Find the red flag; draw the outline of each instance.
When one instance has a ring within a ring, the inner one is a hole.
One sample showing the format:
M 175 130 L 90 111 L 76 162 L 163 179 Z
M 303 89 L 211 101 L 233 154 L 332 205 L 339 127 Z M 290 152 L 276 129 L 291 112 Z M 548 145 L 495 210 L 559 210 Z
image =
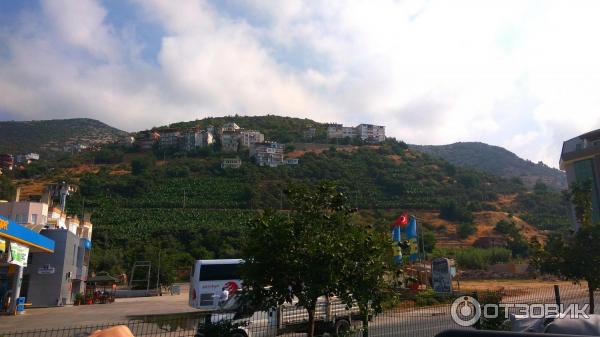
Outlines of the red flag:
M 409 220 L 409 215 L 406 213 L 402 213 L 396 220 L 394 223 L 394 225 L 398 226 L 404 226 L 408 224 Z

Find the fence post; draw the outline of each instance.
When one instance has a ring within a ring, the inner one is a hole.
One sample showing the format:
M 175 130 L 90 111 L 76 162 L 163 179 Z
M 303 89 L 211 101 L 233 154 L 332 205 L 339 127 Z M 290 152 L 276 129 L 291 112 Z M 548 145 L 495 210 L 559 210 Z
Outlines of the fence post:
M 555 299 L 556 303 L 560 310 L 561 303 L 560 292 L 559 285 L 554 285 L 554 289 Z
M 474 326 L 476 330 L 480 330 L 481 328 L 481 321 L 482 317 L 480 315 L 480 318 L 475 322 Z M 472 297 L 477 301 L 479 301 L 478 296 L 477 290 L 472 293 Z

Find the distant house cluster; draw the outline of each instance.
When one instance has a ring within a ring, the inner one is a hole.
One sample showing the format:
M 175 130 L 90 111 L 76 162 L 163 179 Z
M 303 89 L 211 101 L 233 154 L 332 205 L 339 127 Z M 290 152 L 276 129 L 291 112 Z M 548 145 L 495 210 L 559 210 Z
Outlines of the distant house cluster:
M 139 132 L 134 138 L 133 144 L 142 150 L 150 150 L 156 146 L 160 149 L 175 149 L 188 152 L 204 148 L 217 148 L 220 152 L 233 154 L 248 150 L 250 156 L 257 165 L 262 166 L 276 167 L 282 165 L 298 165 L 298 158 L 284 158 L 284 144 L 265 140 L 264 134 L 256 130 L 247 130 L 242 128 L 234 122 L 230 122 L 217 127 L 211 125 L 203 129 L 197 127 L 184 130 L 173 128 L 150 130 Z M 242 161 L 238 157 L 224 158 L 220 167 L 225 168 L 241 168 Z
M 285 144 L 266 140 L 264 134 L 258 130 L 244 129 L 234 122 L 229 122 L 218 127 L 211 125 L 204 128 L 194 127 L 185 129 L 173 127 L 149 130 L 139 132 L 131 139 L 126 142 L 130 145 L 134 145 L 144 151 L 156 148 L 160 150 L 174 149 L 179 151 L 190 152 L 205 148 L 215 149 L 224 154 L 235 154 L 244 151 L 248 151 L 249 157 L 259 166 L 277 167 L 283 165 L 297 165 L 299 162 L 298 158 L 286 158 L 285 151 Z M 327 126 L 327 139 L 358 139 L 366 143 L 376 144 L 385 141 L 385 127 L 371 124 L 360 124 L 354 127 L 348 127 L 341 124 L 333 123 Z M 221 168 L 239 168 L 243 163 L 236 155 L 222 160 Z M 308 124 L 302 132 L 303 139 L 309 140 L 315 138 L 317 133 L 317 127 Z
M 369 124 L 360 124 L 355 127 L 350 127 L 335 123 L 328 124 L 327 133 L 327 139 L 342 139 L 346 138 L 353 139 L 359 139 L 367 143 L 380 143 L 386 140 L 385 131 L 385 126 L 381 126 Z
M 20 165 L 24 165 L 29 164 L 34 161 L 38 161 L 40 159 L 40 155 L 36 153 L 28 153 L 26 154 L 19 154 L 14 156 L 11 154 L 0 154 L 0 173 L 7 171 L 12 171 L 16 167 Z

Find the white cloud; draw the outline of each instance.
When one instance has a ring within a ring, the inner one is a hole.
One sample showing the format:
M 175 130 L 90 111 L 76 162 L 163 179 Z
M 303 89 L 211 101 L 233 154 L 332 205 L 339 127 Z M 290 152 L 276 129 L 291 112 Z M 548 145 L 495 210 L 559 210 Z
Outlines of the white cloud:
M 43 11 L 47 18 L 50 26 L 55 29 L 61 40 L 76 47 L 82 48 L 97 57 L 104 58 L 112 58 L 116 57 L 118 46 L 112 35 L 111 28 L 102 23 L 106 15 L 106 11 L 100 4 L 93 0 L 79 0 L 75 1 L 65 0 L 42 0 L 41 2 Z
M 91 116 L 130 130 L 177 121 L 230 113 L 253 114 L 274 113 L 349 123 L 370 122 L 388 125 L 388 134 L 415 143 L 444 143 L 474 140 L 505 146 L 524 157 L 556 166 L 562 140 L 600 126 L 600 99 L 596 92 L 600 82 L 600 47 L 593 43 L 600 28 L 600 4 L 593 1 L 562 2 L 554 1 L 404 1 L 382 0 L 375 3 L 355 0 L 318 2 L 288 1 L 134 0 L 142 19 L 159 25 L 165 31 L 154 63 L 141 58 L 139 50 L 147 43 L 130 30 L 107 23 L 107 14 L 112 10 L 95 1 L 42 0 L 42 13 L 24 13 L 17 31 L 0 27 L 0 41 L 9 52 L 0 54 L 0 110 L 30 118 Z M 235 16 L 225 12 L 235 7 Z

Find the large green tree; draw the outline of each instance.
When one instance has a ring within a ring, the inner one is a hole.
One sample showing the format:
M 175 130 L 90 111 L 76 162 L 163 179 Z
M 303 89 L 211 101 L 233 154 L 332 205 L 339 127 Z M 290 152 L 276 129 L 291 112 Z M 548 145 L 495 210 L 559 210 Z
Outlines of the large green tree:
M 345 195 L 337 191 L 334 185 L 325 183 L 313 188 L 295 186 L 288 191 L 288 196 L 292 209 L 289 213 L 266 211 L 260 216 L 251 221 L 242 250 L 245 263 L 242 271 L 245 291 L 253 303 L 265 308 L 279 305 L 297 298 L 300 305 L 307 309 L 308 317 L 308 337 L 314 336 L 315 328 L 315 311 L 318 298 L 322 296 L 339 296 L 348 304 L 356 300 L 362 308 L 367 308 L 368 302 L 376 296 L 372 296 L 383 281 L 384 262 L 382 257 L 381 239 L 369 229 L 353 224 L 352 219 L 353 210 L 349 207 Z
M 594 313 L 595 309 L 594 300 L 594 291 L 600 288 L 600 254 L 600 223 L 592 223 L 591 217 L 592 207 L 591 181 L 573 183 L 568 194 L 575 210 L 575 214 L 579 227 L 574 231 L 566 235 L 554 235 L 549 237 L 543 249 L 537 249 L 536 255 L 533 260 L 541 272 L 558 274 L 567 279 L 578 282 L 584 279 L 587 283 L 590 309 L 590 313 Z

